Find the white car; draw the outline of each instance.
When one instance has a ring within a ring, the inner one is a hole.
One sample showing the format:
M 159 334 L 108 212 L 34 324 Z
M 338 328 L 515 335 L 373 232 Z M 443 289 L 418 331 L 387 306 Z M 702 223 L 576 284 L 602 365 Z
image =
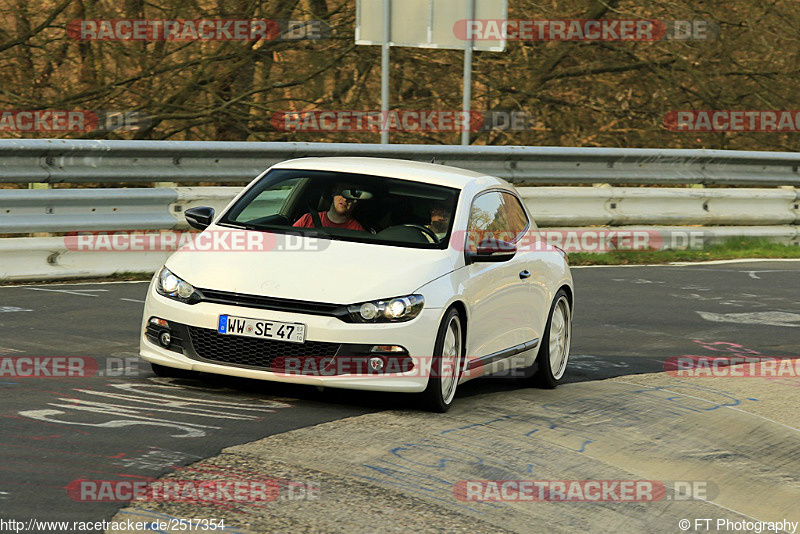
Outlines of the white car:
M 272 166 L 243 190 L 219 216 L 210 208 L 193 208 L 184 214 L 191 225 L 204 231 L 170 257 L 150 285 L 144 310 L 140 354 L 159 375 L 179 374 L 184 370 L 327 387 L 417 393 L 428 409 L 443 412 L 451 406 L 458 383 L 502 370 L 528 383 L 554 388 L 565 373 L 570 347 L 574 290 L 566 253 L 543 242 L 532 219 L 514 187 L 497 177 L 446 166 L 384 158 L 298 158 Z

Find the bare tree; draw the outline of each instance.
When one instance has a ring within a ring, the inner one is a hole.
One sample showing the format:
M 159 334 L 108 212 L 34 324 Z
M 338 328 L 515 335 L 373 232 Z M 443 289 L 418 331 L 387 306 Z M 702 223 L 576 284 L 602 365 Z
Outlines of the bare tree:
M 375 142 L 379 135 L 368 132 L 281 132 L 272 127 L 269 117 L 279 111 L 380 109 L 380 64 L 378 47 L 354 46 L 355 0 L 40 0 L 0 0 L 0 109 L 106 110 L 137 111 L 151 118 L 148 126 L 137 131 L 47 132 L 0 131 L 2 136 L 75 136 L 115 138 Z M 510 0 L 509 19 L 608 19 L 703 20 L 720 29 L 707 39 L 642 42 L 599 42 L 509 41 L 506 52 L 476 52 L 474 63 L 474 110 L 522 110 L 537 117 L 529 129 L 520 132 L 499 130 L 472 134 L 473 144 L 740 148 L 770 150 L 797 150 L 798 133 L 771 132 L 686 133 L 669 131 L 663 122 L 668 111 L 691 109 L 797 109 L 800 19 L 795 0 L 655 0 L 645 4 L 631 0 Z M 87 19 L 321 19 L 334 29 L 330 39 L 290 41 L 79 41 L 66 34 L 69 21 Z M 392 49 L 392 104 L 396 109 L 457 110 L 461 105 L 462 51 L 397 48 Z M 393 142 L 456 143 L 456 133 L 393 132 Z

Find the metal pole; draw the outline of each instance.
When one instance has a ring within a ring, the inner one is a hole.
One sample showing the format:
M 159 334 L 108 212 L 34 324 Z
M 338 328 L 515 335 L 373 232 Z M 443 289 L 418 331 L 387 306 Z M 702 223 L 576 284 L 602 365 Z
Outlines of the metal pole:
M 390 99 L 389 100 L 390 80 L 390 49 L 391 27 L 391 0 L 383 0 L 384 21 L 384 41 L 382 47 L 381 76 L 381 109 L 382 113 L 381 128 L 381 144 L 389 144 L 389 131 L 384 127 L 387 123 Z
M 469 120 L 471 108 L 471 91 L 472 69 L 473 43 L 473 37 L 471 32 L 469 32 L 470 25 L 467 23 L 468 33 L 468 38 L 465 45 L 464 62 L 463 93 L 462 110 L 467 113 L 467 119 Z M 475 0 L 468 0 L 467 5 L 467 20 L 473 20 L 475 17 Z M 470 145 L 470 134 L 469 127 L 462 131 L 461 140 L 461 145 Z

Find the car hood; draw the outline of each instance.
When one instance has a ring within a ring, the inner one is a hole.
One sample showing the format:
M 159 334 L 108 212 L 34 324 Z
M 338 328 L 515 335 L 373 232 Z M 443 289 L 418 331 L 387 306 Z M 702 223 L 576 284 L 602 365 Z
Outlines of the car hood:
M 181 249 L 170 257 L 166 264 L 171 271 L 196 287 L 263 296 L 340 304 L 348 304 L 409 294 L 429 282 L 453 270 L 457 257 L 452 250 L 420 249 L 317 239 L 317 250 L 210 251 Z M 299 238 L 297 243 L 309 244 L 309 238 Z

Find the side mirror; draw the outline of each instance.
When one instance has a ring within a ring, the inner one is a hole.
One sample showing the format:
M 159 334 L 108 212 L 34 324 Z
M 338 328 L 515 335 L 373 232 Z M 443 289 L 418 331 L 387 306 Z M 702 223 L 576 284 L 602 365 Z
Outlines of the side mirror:
M 184 215 L 189 225 L 195 229 L 202 230 L 206 229 L 213 221 L 215 212 L 214 208 L 208 207 L 195 207 L 185 211 Z
M 478 244 L 475 252 L 467 252 L 467 263 L 484 262 L 501 262 L 511 260 L 515 255 L 517 251 L 516 244 L 493 238 L 487 238 Z

